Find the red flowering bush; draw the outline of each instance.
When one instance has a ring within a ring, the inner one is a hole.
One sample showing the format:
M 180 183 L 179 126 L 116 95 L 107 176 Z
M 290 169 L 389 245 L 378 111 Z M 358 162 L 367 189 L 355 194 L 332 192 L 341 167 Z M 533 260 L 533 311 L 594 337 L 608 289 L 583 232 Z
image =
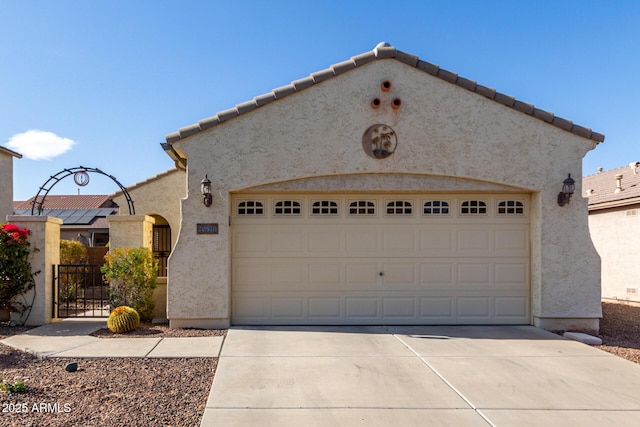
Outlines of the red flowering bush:
M 29 255 L 31 251 L 28 239 L 30 232 L 28 229 L 22 229 L 13 224 L 8 223 L 4 225 L 0 224 L 0 310 L 19 311 L 22 313 L 28 308 L 24 304 L 14 301 L 14 298 L 23 294 L 35 286 L 34 275 L 31 270 L 31 266 L 29 260 Z

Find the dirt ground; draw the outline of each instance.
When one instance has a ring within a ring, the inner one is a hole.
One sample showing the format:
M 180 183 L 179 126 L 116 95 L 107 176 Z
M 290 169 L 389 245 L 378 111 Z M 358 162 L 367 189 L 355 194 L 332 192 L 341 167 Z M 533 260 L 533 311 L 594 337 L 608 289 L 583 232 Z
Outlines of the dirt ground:
M 136 425 L 143 426 L 197 426 L 200 422 L 217 365 L 216 358 L 182 359 L 78 359 L 79 370 L 70 374 L 64 367 L 73 360 L 65 359 L 40 360 L 33 356 L 0 344 L 0 374 L 6 381 L 18 376 L 28 379 L 29 392 L 24 394 L 7 394 L 0 391 L 1 411 L 0 426 L 38 427 Z M 603 317 L 600 331 L 603 342 L 601 349 L 640 364 L 640 306 L 621 303 L 603 303 Z M 170 329 L 165 325 L 144 324 L 139 330 L 116 337 L 104 328 L 93 335 L 107 339 L 116 339 L 120 336 L 135 337 L 163 336 L 206 336 L 225 335 L 225 330 Z M 22 332 L 29 328 L 0 327 L 0 339 Z

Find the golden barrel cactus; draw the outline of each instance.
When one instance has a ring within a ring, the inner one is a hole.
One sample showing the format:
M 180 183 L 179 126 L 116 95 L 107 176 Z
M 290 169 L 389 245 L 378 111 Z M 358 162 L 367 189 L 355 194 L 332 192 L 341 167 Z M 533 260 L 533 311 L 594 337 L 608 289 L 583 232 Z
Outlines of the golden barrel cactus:
M 111 312 L 107 321 L 107 326 L 110 331 L 114 333 L 122 333 L 135 330 L 140 326 L 140 316 L 136 310 L 127 306 L 119 306 Z

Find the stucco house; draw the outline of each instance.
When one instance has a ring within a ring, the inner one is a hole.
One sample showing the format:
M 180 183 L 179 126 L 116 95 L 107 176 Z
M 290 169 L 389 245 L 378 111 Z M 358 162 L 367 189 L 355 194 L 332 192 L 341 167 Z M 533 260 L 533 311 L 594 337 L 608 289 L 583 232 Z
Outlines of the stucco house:
M 636 241 L 640 233 L 640 162 L 632 162 L 628 165 L 607 171 L 598 170 L 598 173 L 583 177 L 583 195 L 588 198 L 589 218 L 589 227 L 592 239 L 602 261 L 602 298 L 640 302 L 640 270 L 639 266 L 640 254 L 637 249 Z
M 5 147 L 0 146 L 0 223 L 6 222 L 6 217 L 9 215 L 13 215 L 13 158 L 22 158 L 22 155 Z
M 598 331 L 600 312 L 600 261 L 589 236 L 586 199 L 582 198 L 581 182 L 576 182 L 575 197 L 558 195 L 572 192 L 569 176 L 582 177 L 582 160 L 605 136 L 403 52 L 383 42 L 374 49 L 167 135 L 163 148 L 183 173 L 179 225 L 170 224 L 177 237 L 168 265 L 167 314 L 172 327 L 225 327 L 229 325 L 533 324 L 546 329 Z M 136 200 L 137 213 L 144 212 Z

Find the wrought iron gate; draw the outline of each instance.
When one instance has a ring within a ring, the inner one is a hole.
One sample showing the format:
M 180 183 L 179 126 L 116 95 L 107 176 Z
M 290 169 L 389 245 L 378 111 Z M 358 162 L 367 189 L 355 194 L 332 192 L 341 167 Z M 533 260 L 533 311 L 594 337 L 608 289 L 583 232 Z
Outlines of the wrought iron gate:
M 110 309 L 109 302 L 108 284 L 104 282 L 100 264 L 72 264 L 62 265 L 53 266 L 53 280 L 52 284 L 54 299 L 52 316 L 60 318 L 77 317 L 108 317 Z

